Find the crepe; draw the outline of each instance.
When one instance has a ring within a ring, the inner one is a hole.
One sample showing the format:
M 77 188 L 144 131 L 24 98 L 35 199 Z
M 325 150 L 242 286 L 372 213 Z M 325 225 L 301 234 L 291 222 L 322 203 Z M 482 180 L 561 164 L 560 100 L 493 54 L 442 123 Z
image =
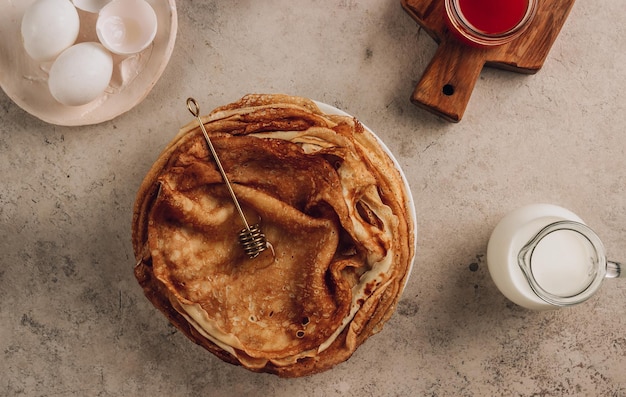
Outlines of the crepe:
M 136 260 L 135 275 L 147 298 L 186 336 L 223 360 L 259 372 L 269 372 L 284 377 L 304 376 L 326 370 L 348 359 L 367 338 L 379 331 L 394 311 L 414 257 L 414 222 L 409 194 L 400 172 L 374 136 L 352 117 L 324 114 L 312 100 L 284 95 L 248 95 L 236 102 L 216 109 L 202 119 L 244 213 L 251 223 L 258 222 L 271 247 L 252 260 L 245 254 L 237 238 L 243 225 L 196 120 L 181 129 L 151 168 L 140 187 L 135 204 L 132 228 Z

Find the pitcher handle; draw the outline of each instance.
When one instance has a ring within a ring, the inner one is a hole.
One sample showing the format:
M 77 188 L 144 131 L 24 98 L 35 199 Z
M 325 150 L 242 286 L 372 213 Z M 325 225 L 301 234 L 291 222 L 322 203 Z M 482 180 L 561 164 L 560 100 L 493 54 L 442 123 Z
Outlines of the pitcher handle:
M 617 278 L 626 276 L 626 275 L 622 273 L 621 269 L 622 267 L 621 263 L 612 261 L 607 261 L 607 272 L 605 277 L 610 278 Z

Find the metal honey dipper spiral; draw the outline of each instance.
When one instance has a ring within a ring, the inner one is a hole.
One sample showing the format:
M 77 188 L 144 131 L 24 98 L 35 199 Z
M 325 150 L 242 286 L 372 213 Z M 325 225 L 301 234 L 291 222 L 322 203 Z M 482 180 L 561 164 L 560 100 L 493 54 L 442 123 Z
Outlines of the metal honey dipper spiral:
M 194 98 L 187 98 L 187 108 L 192 114 L 197 119 L 203 133 L 204 137 L 221 175 L 226 185 L 245 228 L 240 231 L 239 236 L 239 241 L 247 255 L 252 259 L 256 257 L 269 247 L 273 251 L 271 244 L 267 240 L 258 223 L 254 225 L 250 226 L 247 221 L 222 165 L 200 117 L 200 111 L 199 106 Z

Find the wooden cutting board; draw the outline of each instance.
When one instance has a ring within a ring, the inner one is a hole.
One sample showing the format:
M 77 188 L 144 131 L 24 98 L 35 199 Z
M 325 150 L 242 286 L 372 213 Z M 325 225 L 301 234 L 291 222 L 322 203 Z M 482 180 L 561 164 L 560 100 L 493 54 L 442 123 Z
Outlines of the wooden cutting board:
M 526 31 L 516 39 L 506 44 L 491 48 L 478 48 L 469 46 L 458 41 L 449 30 L 445 21 L 445 13 L 444 0 L 400 0 L 404 9 L 439 45 L 434 57 L 425 70 L 414 91 L 411 101 L 415 104 L 443 117 L 451 122 L 460 122 L 480 73 L 484 65 L 527 74 L 534 74 L 541 68 L 573 5 L 575 0 L 538 0 L 537 13 Z

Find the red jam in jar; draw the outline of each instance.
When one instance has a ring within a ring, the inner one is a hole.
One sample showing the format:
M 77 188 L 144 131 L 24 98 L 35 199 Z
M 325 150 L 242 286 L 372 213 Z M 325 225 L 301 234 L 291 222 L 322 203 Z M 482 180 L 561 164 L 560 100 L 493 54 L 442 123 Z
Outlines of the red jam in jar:
M 536 0 L 445 0 L 445 4 L 447 21 L 452 31 L 463 41 L 469 44 L 482 47 L 500 45 L 508 42 L 519 36 L 527 27 L 536 12 Z

